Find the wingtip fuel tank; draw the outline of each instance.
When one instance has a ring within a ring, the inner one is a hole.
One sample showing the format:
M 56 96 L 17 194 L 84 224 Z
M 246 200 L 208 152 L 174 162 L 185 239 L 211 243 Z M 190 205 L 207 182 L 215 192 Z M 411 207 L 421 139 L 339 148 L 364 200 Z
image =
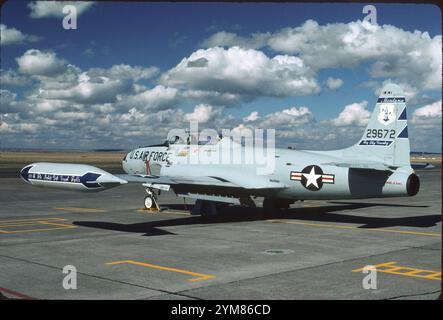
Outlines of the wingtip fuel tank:
M 24 167 L 20 172 L 20 176 L 23 180 L 32 185 L 42 187 L 46 187 L 59 189 L 74 190 L 86 192 L 93 192 L 100 191 L 127 183 L 127 181 L 101 169 L 93 166 L 81 164 L 55 163 L 40 162 L 31 164 Z

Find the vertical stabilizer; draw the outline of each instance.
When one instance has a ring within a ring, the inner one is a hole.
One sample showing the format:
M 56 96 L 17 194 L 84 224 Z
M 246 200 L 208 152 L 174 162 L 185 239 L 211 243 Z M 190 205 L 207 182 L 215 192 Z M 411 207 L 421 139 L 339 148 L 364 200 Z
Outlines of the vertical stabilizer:
M 410 166 L 410 145 L 408 135 L 406 100 L 402 89 L 397 85 L 391 83 L 384 86 L 375 106 L 373 113 L 361 139 L 356 145 L 344 150 L 344 156 L 351 157 L 362 159 L 363 158 L 380 161 L 387 165 L 397 167 Z

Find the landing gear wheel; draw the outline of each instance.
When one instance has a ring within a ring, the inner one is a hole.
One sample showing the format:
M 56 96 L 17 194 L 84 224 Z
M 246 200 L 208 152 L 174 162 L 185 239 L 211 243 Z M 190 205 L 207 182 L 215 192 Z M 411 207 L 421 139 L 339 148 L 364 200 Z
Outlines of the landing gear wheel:
M 249 197 L 242 197 L 244 198 L 240 198 L 240 205 L 246 207 L 252 208 L 256 208 L 256 205 L 254 201 Z
M 157 200 L 157 196 L 155 192 L 150 188 L 148 188 L 146 189 L 147 195 L 144 200 L 144 208 L 150 211 L 160 211 Z
M 209 219 L 216 216 L 217 212 L 217 206 L 216 202 L 197 199 L 199 200 L 196 200 L 195 204 L 191 212 L 192 215 L 199 215 L 204 219 Z
M 144 201 L 144 205 L 146 209 L 151 209 L 155 207 L 154 203 L 154 199 L 150 196 L 149 195 L 145 197 Z
M 280 208 L 275 200 L 270 198 L 265 198 L 263 202 L 263 214 L 265 218 L 267 218 L 278 215 L 280 212 Z

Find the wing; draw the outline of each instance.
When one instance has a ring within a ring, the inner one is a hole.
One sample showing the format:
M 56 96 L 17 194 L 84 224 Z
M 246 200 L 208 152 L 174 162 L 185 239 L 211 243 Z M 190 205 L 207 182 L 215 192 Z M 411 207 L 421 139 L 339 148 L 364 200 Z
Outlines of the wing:
M 192 165 L 176 165 L 162 168 L 161 172 L 161 176 L 133 175 L 116 175 L 129 182 L 136 182 L 157 184 L 180 185 L 180 184 L 210 186 L 227 187 L 249 189 L 272 189 L 285 188 L 286 185 L 278 181 L 270 179 L 267 175 L 257 175 L 253 167 L 234 166 Z
M 161 176 L 127 175 L 116 175 L 129 182 L 134 182 L 141 183 L 145 186 L 162 190 L 169 190 L 171 187 L 179 196 L 235 203 L 239 200 L 237 199 L 234 202 L 233 198 L 237 198 L 244 196 L 255 195 L 268 194 L 287 187 L 286 185 L 278 181 L 270 179 L 269 176 L 261 175 L 257 175 L 252 167 L 237 166 L 189 165 L 184 166 L 180 165 L 176 165 L 168 167 L 162 167 Z

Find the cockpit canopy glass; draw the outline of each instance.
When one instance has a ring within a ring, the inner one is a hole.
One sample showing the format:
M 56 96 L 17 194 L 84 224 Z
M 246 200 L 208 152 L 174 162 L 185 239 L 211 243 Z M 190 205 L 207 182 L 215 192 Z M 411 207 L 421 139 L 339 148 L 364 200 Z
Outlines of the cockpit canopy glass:
M 166 142 L 166 144 L 171 145 L 179 144 L 192 145 L 215 145 L 220 139 L 220 137 L 218 136 L 205 135 L 199 134 L 197 139 L 195 135 L 187 133 L 185 137 L 182 137 L 178 135 L 174 135 L 169 138 Z

